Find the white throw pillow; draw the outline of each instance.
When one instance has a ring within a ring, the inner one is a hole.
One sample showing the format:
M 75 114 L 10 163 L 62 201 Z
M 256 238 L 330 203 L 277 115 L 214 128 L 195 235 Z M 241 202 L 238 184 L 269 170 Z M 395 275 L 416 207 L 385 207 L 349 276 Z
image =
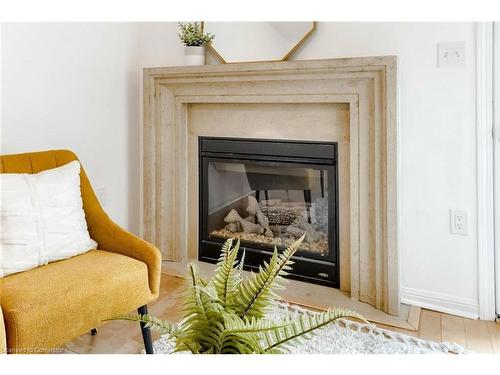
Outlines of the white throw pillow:
M 64 259 L 84 253 L 97 247 L 97 243 L 90 238 L 84 213 L 80 187 L 80 165 L 78 161 L 73 161 L 63 166 L 35 174 L 0 174 L 0 277 L 34 268 L 55 261 Z

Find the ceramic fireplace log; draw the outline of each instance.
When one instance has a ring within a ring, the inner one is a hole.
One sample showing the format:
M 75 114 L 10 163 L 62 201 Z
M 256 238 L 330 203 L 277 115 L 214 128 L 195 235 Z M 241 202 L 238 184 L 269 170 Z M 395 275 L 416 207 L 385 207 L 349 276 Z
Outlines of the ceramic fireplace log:
M 224 221 L 227 223 L 239 223 L 243 229 L 244 234 L 245 233 L 251 233 L 262 234 L 266 231 L 265 230 L 261 225 L 250 222 L 242 218 L 238 213 L 238 212 L 233 209 L 232 209 L 225 218 Z
M 322 234 L 318 231 L 304 218 L 297 218 L 292 225 L 287 227 L 286 231 L 293 236 L 298 238 L 305 234 L 306 234 L 305 241 L 310 243 L 322 240 Z
M 266 237 L 274 237 L 274 235 L 269 226 L 269 222 L 268 218 L 264 215 L 260 208 L 259 204 L 256 198 L 252 196 L 248 196 L 248 204 L 247 209 L 246 209 L 249 214 L 254 215 L 257 219 L 258 223 L 265 229 L 265 233 Z
M 224 230 L 235 233 L 241 232 L 244 230 L 239 222 L 231 222 L 224 227 Z

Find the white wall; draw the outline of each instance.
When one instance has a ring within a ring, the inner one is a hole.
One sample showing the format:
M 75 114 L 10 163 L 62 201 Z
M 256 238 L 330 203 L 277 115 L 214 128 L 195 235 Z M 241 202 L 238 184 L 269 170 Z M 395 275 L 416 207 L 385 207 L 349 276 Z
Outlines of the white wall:
M 399 55 L 400 76 L 400 232 L 399 245 L 401 256 L 401 280 L 403 296 L 406 301 L 477 317 L 478 283 L 477 262 L 476 211 L 475 100 L 475 25 L 471 23 L 400 23 L 320 23 L 316 33 L 296 55 L 296 59 L 307 59 L 383 55 Z M 437 42 L 466 41 L 466 67 L 445 69 L 437 67 Z M 469 217 L 469 236 L 451 235 L 449 212 L 451 208 L 467 210 Z
M 142 108 L 141 98 L 142 86 L 142 65 L 178 65 L 182 63 L 183 51 L 177 40 L 175 23 L 93 23 L 33 23 L 29 24 L 4 24 L 2 28 L 2 96 L 1 153 L 12 153 L 61 148 L 71 149 L 79 156 L 95 188 L 106 187 L 107 196 L 105 209 L 118 223 L 134 232 L 139 233 L 140 213 L 140 170 L 141 166 L 140 147 Z
M 296 55 L 295 59 L 311 59 L 379 55 L 398 55 L 400 59 L 400 221 L 401 279 L 404 300 L 445 311 L 451 311 L 470 316 L 477 314 L 477 262 L 475 164 L 475 80 L 474 49 L 475 26 L 471 23 L 413 23 L 401 24 L 379 23 L 319 23 L 315 34 Z M 140 152 L 141 94 L 141 66 L 182 65 L 182 47 L 177 40 L 175 23 L 141 24 L 116 24 L 8 24 L 3 27 L 2 138 L 2 152 L 18 152 L 59 147 L 72 149 L 79 154 L 95 186 L 108 186 L 107 210 L 119 223 L 137 232 L 139 226 L 141 158 Z M 442 69 L 437 67 L 437 42 L 466 41 L 467 67 Z M 469 215 L 469 236 L 458 236 L 449 234 L 449 208 L 466 209 Z

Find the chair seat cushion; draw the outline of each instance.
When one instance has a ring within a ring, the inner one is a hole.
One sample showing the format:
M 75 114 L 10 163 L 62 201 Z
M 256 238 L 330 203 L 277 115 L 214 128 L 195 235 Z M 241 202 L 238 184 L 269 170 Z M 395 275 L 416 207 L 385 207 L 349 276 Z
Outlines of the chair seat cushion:
M 129 313 L 154 299 L 148 284 L 148 270 L 145 263 L 123 255 L 101 250 L 93 250 L 84 254 L 27 271 L 11 275 L 2 279 L 1 305 L 4 316 L 7 334 L 7 345 L 9 350 L 16 349 L 22 352 L 34 352 L 43 351 L 60 345 L 104 323 L 103 320 Z

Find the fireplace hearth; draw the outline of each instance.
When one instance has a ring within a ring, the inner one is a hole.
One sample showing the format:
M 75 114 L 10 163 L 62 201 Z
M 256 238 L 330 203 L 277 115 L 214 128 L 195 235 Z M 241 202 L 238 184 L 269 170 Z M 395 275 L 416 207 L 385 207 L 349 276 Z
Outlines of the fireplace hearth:
M 289 277 L 339 288 L 339 252 L 337 142 L 312 142 L 226 138 L 199 137 L 200 195 L 199 216 L 200 220 L 199 251 L 199 260 L 213 262 L 219 258 L 221 244 L 228 238 L 239 239 L 245 252 L 245 267 L 253 270 L 270 257 L 275 246 L 281 251 L 289 244 L 305 234 L 305 238 L 294 259 L 295 264 Z

